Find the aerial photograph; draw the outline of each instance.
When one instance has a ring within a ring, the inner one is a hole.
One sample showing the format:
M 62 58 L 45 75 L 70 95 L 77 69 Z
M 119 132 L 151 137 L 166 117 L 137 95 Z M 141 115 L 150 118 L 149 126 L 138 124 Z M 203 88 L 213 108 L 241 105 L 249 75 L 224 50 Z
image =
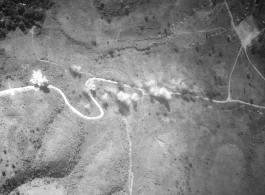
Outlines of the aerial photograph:
M 0 0 L 0 195 L 265 195 L 265 0 Z

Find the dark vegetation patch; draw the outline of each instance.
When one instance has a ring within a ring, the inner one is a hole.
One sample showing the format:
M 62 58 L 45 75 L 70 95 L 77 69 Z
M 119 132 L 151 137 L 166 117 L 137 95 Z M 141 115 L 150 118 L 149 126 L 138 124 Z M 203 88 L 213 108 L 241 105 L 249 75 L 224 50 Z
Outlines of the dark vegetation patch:
M 0 186 L 0 194 L 6 195 L 21 185 L 22 185 L 36 178 L 50 177 L 55 178 L 62 178 L 68 175 L 73 169 L 77 163 L 78 162 L 73 161 L 71 162 L 66 164 L 63 162 L 59 162 L 56 164 L 51 164 L 38 168 L 34 168 L 34 167 L 26 169 L 26 170 L 18 172 L 16 175 L 6 180 L 3 185 Z M 55 171 L 54 167 L 57 167 Z
M 205 91 L 205 95 L 208 99 L 209 97 L 209 100 L 223 98 L 225 98 L 223 94 L 218 90 L 217 91 L 216 86 L 209 84 L 207 85 L 206 83 Z
M 239 20 L 235 20 L 236 26 L 246 18 L 252 14 L 260 30 L 264 28 L 265 26 L 265 11 L 264 13 L 265 7 L 265 1 L 263 0 L 238 0 L 236 1 L 227 1 L 229 5 L 230 10 L 234 18 L 239 18 Z
M 127 116 L 130 115 L 130 106 L 125 103 L 126 102 L 122 102 L 118 100 L 117 101 L 118 106 L 119 110 L 118 108 L 119 113 L 123 116 Z
M 83 75 L 76 70 L 72 68 L 69 68 L 69 71 L 72 77 L 73 76 L 75 78 L 81 78 L 82 76 Z
M 96 98 L 96 90 L 90 90 L 93 97 Z
M 108 195 L 112 195 L 116 194 L 120 192 L 123 192 L 124 194 L 123 188 L 119 186 L 113 186 L 108 190 L 110 191 L 105 194 Z
M 184 101 L 191 102 L 189 101 L 196 102 L 196 96 L 195 92 L 190 91 L 187 89 L 183 89 L 181 92 L 181 97 Z
M 250 131 L 252 135 L 254 135 L 258 134 L 262 132 L 265 132 L 265 121 L 263 117 L 257 118 L 250 116 L 250 122 L 248 124 L 249 131 Z
M 53 178 L 63 178 L 70 174 L 80 159 L 79 149 L 82 144 L 84 141 L 84 137 L 81 137 L 80 142 L 75 153 L 73 154 L 75 155 L 70 157 L 72 158 L 62 158 L 61 160 L 55 161 L 54 162 L 50 161 L 49 163 L 43 163 L 39 165 L 38 166 L 34 165 L 35 157 L 35 155 L 32 155 L 32 158 L 28 158 L 22 159 L 23 163 L 23 165 L 21 169 L 16 169 L 15 163 L 10 162 L 13 169 L 15 169 L 14 174 L 9 177 L 7 177 L 5 172 L 3 170 L 2 175 L 6 176 L 5 181 L 1 181 L 0 186 L 0 194 L 6 195 L 18 187 L 36 178 L 50 177 Z M 34 132 L 39 131 L 37 128 Z M 36 153 L 37 151 L 33 152 Z
M 229 8 L 233 16 L 234 19 L 235 17 L 234 23 L 235 21 L 235 25 L 237 25 L 242 22 L 245 18 L 252 14 L 253 12 L 256 8 L 255 0 L 240 0 L 238 1 L 227 1 L 229 6 Z
M 206 91 L 206 97 L 210 99 L 211 100 L 217 97 L 220 97 L 221 95 L 221 93 L 216 91 Z
M 133 108 L 136 113 L 138 110 L 138 105 L 136 101 L 134 102 L 133 103 Z
M 124 1 L 116 0 L 93 0 L 93 3 L 101 17 L 107 21 L 110 24 L 113 17 L 122 16 L 127 16 L 132 12 L 134 11 L 139 7 L 146 3 L 150 3 L 152 1 L 150 0 L 122 0 Z
M 263 0 L 251 0 L 254 1 L 255 6 L 252 16 L 253 14 L 253 18 L 254 17 L 257 24 L 259 28 L 259 29 L 263 29 L 265 26 L 265 11 L 264 13 L 265 7 L 265 1 Z
M 89 101 L 91 101 L 91 98 L 87 92 L 82 92 L 83 97 L 84 97 Z
M 50 88 L 49 90 L 48 85 L 43 85 L 45 86 L 41 86 L 39 87 L 40 91 L 43 91 L 45 93 L 50 93 Z
M 119 91 L 124 91 L 125 88 L 124 83 L 118 81 L 117 86 Z
M 258 61 L 259 59 L 259 63 L 255 63 L 258 65 L 256 65 L 258 69 L 261 73 L 265 74 L 265 68 L 264 64 L 265 60 L 265 33 L 263 30 L 258 37 L 254 40 L 253 41 L 251 46 L 250 49 L 251 54 L 257 58 Z
M 8 32 L 10 31 L 14 31 L 17 27 L 21 29 L 21 31 L 26 32 L 26 31 L 34 26 L 41 27 L 45 19 L 45 11 L 51 8 L 53 4 L 54 3 L 50 0 L 0 0 L 0 38 L 5 38 Z
M 108 110 L 109 104 L 106 102 L 105 101 L 102 105 L 105 110 Z
M 161 97 L 150 95 L 150 100 L 153 104 L 154 102 L 154 100 L 158 102 L 164 106 L 165 106 L 165 107 L 170 113 L 170 107 L 169 100 L 165 99 L 167 98 Z

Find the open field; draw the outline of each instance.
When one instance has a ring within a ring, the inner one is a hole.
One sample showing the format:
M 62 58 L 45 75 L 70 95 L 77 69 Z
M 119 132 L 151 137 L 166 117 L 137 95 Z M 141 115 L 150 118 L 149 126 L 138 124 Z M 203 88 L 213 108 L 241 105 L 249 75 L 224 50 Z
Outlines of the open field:
M 211 0 L 144 0 L 58 0 L 44 10 L 45 19 L 39 21 L 31 20 L 31 26 L 23 31 L 18 27 L 8 32 L 0 43 L 0 195 L 14 194 L 43 195 L 47 194 L 66 195 L 207 195 L 261 195 L 265 193 L 265 98 L 265 75 L 263 51 L 264 45 L 264 17 L 260 11 L 264 5 L 255 1 L 239 1 L 236 5 L 235 1 Z M 38 77 L 31 73 L 40 69 L 42 75 Z

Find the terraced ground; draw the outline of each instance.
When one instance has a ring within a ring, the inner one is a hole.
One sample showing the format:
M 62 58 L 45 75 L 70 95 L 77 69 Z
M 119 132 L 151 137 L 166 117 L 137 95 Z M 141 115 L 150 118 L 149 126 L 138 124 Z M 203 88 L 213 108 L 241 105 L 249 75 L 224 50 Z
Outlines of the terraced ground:
M 150 0 L 146 1 L 132 0 L 59 0 L 53 3 L 34 4 L 30 1 L 12 1 L 14 6 L 5 9 L 22 8 L 43 14 L 42 20 L 38 21 L 29 18 L 30 25 L 22 30 L 18 24 L 8 31 L 7 25 L 0 25 L 0 30 L 5 28 L 5 37 L 0 40 L 0 68 L 1 72 L 0 95 L 0 194 L 64 194 L 147 195 L 164 194 L 201 195 L 253 195 L 261 195 L 265 193 L 265 148 L 264 91 L 265 77 L 263 52 L 264 42 L 264 16 L 262 10 L 265 4 L 261 1 L 189 0 Z M 17 17 L 9 17 L 7 12 L 0 12 L 2 18 L 12 21 Z M 42 75 L 31 74 L 40 70 Z M 18 11 L 12 13 L 25 17 Z M 43 9 L 39 8 L 45 5 L 51 5 Z

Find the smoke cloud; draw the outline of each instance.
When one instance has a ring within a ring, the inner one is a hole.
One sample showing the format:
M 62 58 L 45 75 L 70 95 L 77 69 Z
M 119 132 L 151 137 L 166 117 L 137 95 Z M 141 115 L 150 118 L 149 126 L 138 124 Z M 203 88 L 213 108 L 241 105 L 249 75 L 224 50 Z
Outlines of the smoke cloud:
M 119 91 L 116 96 L 118 100 L 122 102 L 127 104 L 128 105 L 129 105 L 133 102 L 135 102 L 139 100 L 140 98 L 138 94 L 136 93 L 131 94 L 127 93 L 126 93 L 123 91 Z
M 172 92 L 171 92 L 164 87 L 160 87 L 156 85 L 158 84 L 153 80 L 151 80 L 145 83 L 148 87 L 149 89 L 149 93 L 154 96 L 157 97 L 163 98 L 167 100 L 170 100 L 172 95 Z

